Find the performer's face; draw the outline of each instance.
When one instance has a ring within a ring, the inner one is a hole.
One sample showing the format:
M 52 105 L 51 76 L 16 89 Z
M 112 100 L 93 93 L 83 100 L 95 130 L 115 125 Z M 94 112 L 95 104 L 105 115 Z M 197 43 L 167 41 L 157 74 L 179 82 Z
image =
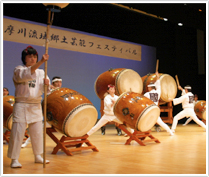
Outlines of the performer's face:
M 3 96 L 5 96 L 9 94 L 9 92 L 5 89 L 3 89 Z
M 61 88 L 62 84 L 62 81 L 55 81 L 54 83 L 53 81 L 53 86 L 56 87 Z
M 108 91 L 109 94 L 114 94 L 115 92 L 115 87 L 110 87 Z
M 25 60 L 25 62 L 27 67 L 32 66 L 35 64 L 36 64 L 37 60 L 37 55 L 30 54 L 32 55 L 26 55 Z

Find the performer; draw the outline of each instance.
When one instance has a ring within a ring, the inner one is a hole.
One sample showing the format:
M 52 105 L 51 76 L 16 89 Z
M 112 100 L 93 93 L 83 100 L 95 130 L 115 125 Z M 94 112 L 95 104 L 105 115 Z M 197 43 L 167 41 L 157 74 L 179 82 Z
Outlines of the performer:
M 194 102 L 193 100 L 194 107 L 197 103 L 198 101 L 199 103 L 198 96 L 196 93 L 194 96 Z M 187 121 L 182 125 L 185 126 L 193 119 L 191 117 L 187 119 Z M 182 88 L 182 93 L 186 94 L 185 91 L 185 89 L 184 91 L 182 87 L 181 90 Z
M 115 86 L 110 84 L 111 85 L 108 85 L 107 91 L 108 93 L 106 97 L 105 95 L 104 102 L 104 114 L 95 126 L 88 132 L 87 133 L 87 137 L 91 135 L 108 122 L 113 121 L 119 124 L 124 124 L 114 115 L 113 108 L 113 107 L 115 103 L 119 96 L 115 95 Z M 127 131 L 128 130 L 132 133 L 135 131 L 129 127 L 127 127 Z
M 173 122 L 171 130 L 172 132 L 176 132 L 175 131 L 178 121 L 179 120 L 185 117 L 189 117 L 193 119 L 195 122 L 201 126 L 206 129 L 206 125 L 201 121 L 198 119 L 194 111 L 194 106 L 193 102 L 194 100 L 194 96 L 191 91 L 192 87 L 188 85 L 184 87 L 184 90 L 181 86 L 177 87 L 180 88 L 178 89 L 183 91 L 181 92 L 185 92 L 185 94 L 183 93 L 181 97 L 173 99 L 173 104 L 176 105 L 182 103 L 183 110 L 175 116 Z
M 52 85 L 50 85 L 51 92 L 53 89 L 60 88 L 61 88 L 62 84 L 62 80 L 61 77 L 57 76 L 53 77 L 52 81 Z M 31 141 L 30 138 L 31 137 L 27 138 L 28 139 L 24 142 L 26 143 L 24 143 L 20 146 L 23 148 L 27 146 L 30 142 Z
M 157 106 L 161 95 L 161 88 L 160 83 L 159 74 L 158 72 L 154 73 L 156 74 L 157 79 L 155 83 L 153 83 L 155 84 L 151 83 L 147 86 L 148 88 L 148 92 L 147 92 L 143 95 L 145 96 L 150 99 L 151 99 Z M 172 131 L 170 129 L 167 124 L 164 123 L 160 117 L 158 117 L 157 122 L 160 126 L 164 128 L 171 136 L 174 135 Z
M 24 65 L 15 67 L 14 71 L 13 80 L 15 87 L 15 102 L 13 110 L 13 121 L 9 143 L 8 151 L 7 156 L 12 159 L 11 164 L 11 168 L 19 168 L 23 166 L 18 161 L 20 153 L 21 146 L 27 124 L 30 132 L 32 147 L 35 159 L 35 163 L 43 163 L 43 158 L 40 156 L 43 152 L 43 130 L 42 121 L 43 119 L 41 103 L 42 95 L 44 91 L 44 84 L 48 85 L 48 93 L 49 91 L 50 80 L 45 78 L 43 69 L 38 69 L 44 62 L 48 60 L 49 56 L 48 54 L 44 54 L 39 62 L 38 59 L 38 53 L 33 47 L 29 46 L 22 51 L 22 61 Z M 50 163 L 47 159 L 45 163 Z
M 52 79 L 52 85 L 54 89 L 57 88 L 61 88 L 62 86 L 62 81 L 61 77 L 57 76 L 54 76 Z
M 122 133 L 121 129 L 116 126 L 115 127 L 117 131 L 117 135 L 119 136 L 123 134 Z M 103 126 L 101 128 L 102 135 L 105 135 L 105 132 L 106 128 L 107 127 Z
M 3 96 L 5 96 L 9 95 L 9 91 L 8 88 L 4 87 L 3 90 Z

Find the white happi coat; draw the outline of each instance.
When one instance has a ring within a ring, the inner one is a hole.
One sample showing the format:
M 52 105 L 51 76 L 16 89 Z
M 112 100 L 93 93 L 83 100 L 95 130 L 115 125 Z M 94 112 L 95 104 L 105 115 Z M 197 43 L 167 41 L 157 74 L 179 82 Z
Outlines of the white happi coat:
M 161 95 L 161 91 L 160 80 L 158 79 L 155 83 L 156 90 L 154 89 L 153 89 L 150 91 L 145 93 L 144 96 L 145 96 L 151 100 L 152 100 L 157 106 Z
M 44 80 L 43 80 L 45 76 L 44 74 L 44 70 L 40 69 L 35 69 L 35 73 L 31 74 L 31 67 L 21 66 L 17 66 L 14 70 L 13 81 L 16 89 L 15 92 L 15 101 L 13 113 L 14 115 L 13 122 L 27 122 L 27 124 L 43 120 L 42 108 L 41 105 L 42 95 L 44 91 Z

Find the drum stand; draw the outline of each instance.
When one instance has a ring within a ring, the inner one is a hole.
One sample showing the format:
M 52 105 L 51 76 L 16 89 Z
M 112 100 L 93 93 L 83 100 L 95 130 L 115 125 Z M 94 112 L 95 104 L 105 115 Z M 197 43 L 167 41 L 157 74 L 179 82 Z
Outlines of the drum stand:
M 80 137 L 70 137 L 63 135 L 59 141 L 54 135 L 53 132 L 58 132 L 52 127 L 48 127 L 50 128 L 46 128 L 46 132 L 57 145 L 54 148 L 52 152 L 52 154 L 56 154 L 60 148 L 62 150 L 68 155 L 71 156 L 73 155 L 72 152 L 84 150 L 92 149 L 92 150 L 97 152 L 99 151 L 95 146 L 91 144 L 89 140 L 86 139 L 88 138 Z M 85 143 L 86 143 L 87 147 L 83 147 L 82 144 Z M 68 148 L 70 147 L 76 147 L 74 148 Z
M 145 146 L 145 144 L 143 143 L 147 142 L 151 142 L 153 141 L 157 143 L 159 143 L 161 142 L 150 134 L 151 132 L 151 130 L 144 132 L 139 131 L 135 130 L 134 133 L 129 132 L 126 128 L 125 125 L 121 124 L 118 127 L 122 130 L 128 135 L 131 137 L 126 141 L 125 145 L 130 145 L 130 143 L 133 139 L 134 140 L 139 144 L 143 146 Z M 149 140 L 145 140 L 146 136 L 147 137 L 151 138 Z
M 11 131 L 10 130 L 6 130 L 3 134 L 3 140 L 6 140 L 7 143 L 9 143 L 10 135 Z M 23 140 L 25 141 L 26 140 L 30 137 L 29 136 L 27 133 L 27 129 L 25 132 L 25 136 L 24 134 L 25 138 Z

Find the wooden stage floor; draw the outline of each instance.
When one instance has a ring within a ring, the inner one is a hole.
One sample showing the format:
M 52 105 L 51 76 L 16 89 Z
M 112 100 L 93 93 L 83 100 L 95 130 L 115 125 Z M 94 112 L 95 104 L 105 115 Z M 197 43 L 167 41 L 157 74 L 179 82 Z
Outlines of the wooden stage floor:
M 174 136 L 169 136 L 167 132 L 161 128 L 161 132 L 156 132 L 154 128 L 152 130 L 152 135 L 160 141 L 160 143 L 150 142 L 143 146 L 139 145 L 136 141 L 132 141 L 130 145 L 125 145 L 125 141 L 129 138 L 122 135 L 118 136 L 115 127 L 112 125 L 106 125 L 106 135 L 101 135 L 101 130 L 99 130 L 88 138 L 92 144 L 96 146 L 99 152 L 95 152 L 90 149 L 88 150 L 73 152 L 73 156 L 68 156 L 62 151 L 60 149 L 56 155 L 50 153 L 56 145 L 52 139 L 47 134 L 46 139 L 46 159 L 50 160 L 50 164 L 46 164 L 45 168 L 43 168 L 43 164 L 38 164 L 34 163 L 34 157 L 32 151 L 31 144 L 21 150 L 19 161 L 23 167 L 18 169 L 10 168 L 11 159 L 7 158 L 7 154 L 8 144 L 3 144 L 3 162 L 2 173 L 3 175 L 8 174 L 12 175 L 19 174 L 30 174 L 44 176 L 41 174 L 53 174 L 56 176 L 71 176 L 79 174 L 84 176 L 91 174 L 95 175 L 122 174 L 126 175 L 131 174 L 139 175 L 150 174 L 198 174 L 206 174 L 206 136 L 207 132 L 201 127 L 196 124 L 190 124 L 186 126 L 179 124 L 177 127 L 176 132 Z M 53 134 L 60 139 L 62 134 L 57 132 Z

